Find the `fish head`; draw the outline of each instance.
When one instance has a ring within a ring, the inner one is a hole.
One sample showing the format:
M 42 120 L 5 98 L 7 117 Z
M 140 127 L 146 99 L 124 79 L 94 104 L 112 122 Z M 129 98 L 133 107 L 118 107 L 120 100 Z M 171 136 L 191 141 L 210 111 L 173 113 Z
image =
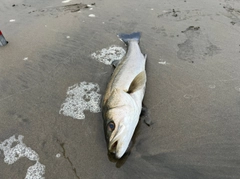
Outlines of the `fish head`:
M 106 114 L 105 130 L 106 138 L 108 145 L 108 151 L 111 153 L 115 154 L 115 157 L 119 159 L 120 158 L 122 157 L 127 150 L 130 142 L 134 133 L 136 127 L 139 120 L 139 115 L 137 115 L 137 113 L 135 109 L 128 106 L 123 106 L 115 108 L 109 110 Z

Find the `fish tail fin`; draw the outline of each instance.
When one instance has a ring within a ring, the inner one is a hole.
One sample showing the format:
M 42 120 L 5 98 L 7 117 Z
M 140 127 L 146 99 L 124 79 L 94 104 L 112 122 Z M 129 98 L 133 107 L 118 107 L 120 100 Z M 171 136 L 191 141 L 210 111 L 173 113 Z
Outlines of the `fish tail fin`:
M 131 41 L 137 41 L 139 43 L 141 35 L 141 33 L 139 32 L 133 32 L 135 33 L 127 34 L 122 34 L 124 33 L 118 34 L 118 36 L 120 39 L 122 41 L 127 44 Z

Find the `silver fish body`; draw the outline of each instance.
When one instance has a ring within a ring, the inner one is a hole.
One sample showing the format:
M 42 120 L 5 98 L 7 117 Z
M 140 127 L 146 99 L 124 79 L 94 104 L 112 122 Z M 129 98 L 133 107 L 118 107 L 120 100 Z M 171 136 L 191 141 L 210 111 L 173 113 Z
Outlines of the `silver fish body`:
M 145 72 L 146 55 L 144 56 L 141 52 L 139 45 L 140 33 L 135 33 L 131 34 L 119 34 L 120 39 L 124 41 L 128 46 L 128 50 L 126 55 L 116 67 L 108 84 L 105 95 L 103 99 L 102 106 L 103 110 L 104 126 L 106 138 L 108 145 L 108 151 L 115 154 L 116 158 L 121 158 L 126 151 L 133 135 L 136 127 L 138 123 L 142 107 L 142 101 L 144 96 L 146 84 L 146 70 Z

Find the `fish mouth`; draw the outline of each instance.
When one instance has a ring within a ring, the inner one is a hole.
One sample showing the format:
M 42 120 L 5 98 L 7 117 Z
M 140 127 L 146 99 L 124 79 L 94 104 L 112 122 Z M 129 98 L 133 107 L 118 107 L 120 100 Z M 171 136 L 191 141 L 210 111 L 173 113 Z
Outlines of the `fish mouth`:
M 110 147 L 109 152 L 115 154 L 116 152 L 118 141 L 115 141 Z
M 126 140 L 126 136 L 128 135 L 128 131 L 127 133 L 125 125 L 120 125 L 118 129 L 118 131 L 116 135 L 114 136 L 112 140 L 110 140 L 108 148 L 109 153 L 114 154 L 117 159 L 120 159 L 123 155 L 125 152 L 126 145 L 128 145 L 128 142 Z
M 119 135 L 115 136 L 113 140 L 109 143 L 109 148 L 108 148 L 110 153 L 112 153 L 116 154 L 117 153 L 118 141 L 118 136 Z
M 123 134 L 125 127 L 126 126 L 122 125 L 120 126 L 119 126 L 117 134 L 116 134 L 110 142 L 109 144 L 109 148 L 108 148 L 110 153 L 112 153 L 116 155 L 117 155 L 119 150 L 119 145 L 118 147 L 120 140 L 121 142 L 121 138 L 123 138 L 122 134 Z

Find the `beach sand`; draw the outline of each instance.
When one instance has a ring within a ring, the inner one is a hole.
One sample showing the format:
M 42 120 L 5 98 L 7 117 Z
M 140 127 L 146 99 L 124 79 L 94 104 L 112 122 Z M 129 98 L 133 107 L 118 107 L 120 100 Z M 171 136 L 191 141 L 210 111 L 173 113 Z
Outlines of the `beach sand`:
M 195 0 L 129 1 L 125 0 L 119 1 L 106 0 L 96 1 L 85 0 L 81 1 L 73 0 L 69 2 L 58 0 L 49 1 L 19 0 L 15 1 L 3 0 L 0 5 L 0 28 L 9 44 L 0 48 L 0 144 L 12 136 L 24 135 L 22 147 L 29 148 L 37 153 L 38 159 L 30 159 L 25 155 L 11 164 L 3 160 L 7 157 L 18 157 L 19 153 L 6 154 L 0 149 L 0 178 L 8 179 L 17 178 L 26 178 L 28 168 L 34 165 L 37 161 L 44 165 L 44 173 L 34 178 L 59 179 L 84 179 L 107 178 L 121 179 L 126 178 L 155 179 L 221 179 L 240 178 L 240 76 L 240 2 L 233 0 Z M 139 30 L 142 34 L 140 45 L 143 53 L 148 55 L 146 69 L 148 78 L 144 104 L 148 107 L 153 124 L 149 127 L 140 121 L 139 126 L 134 138 L 134 144 L 129 155 L 118 161 L 113 160 L 107 154 L 107 148 L 104 135 L 101 112 L 95 113 L 84 111 L 85 119 L 76 119 L 58 113 L 66 98 L 66 93 L 69 87 L 84 81 L 99 85 L 99 94 L 103 95 L 113 69 L 111 65 L 107 65 L 91 58 L 92 53 L 115 44 L 127 50 L 125 45 L 117 37 L 117 33 L 130 33 Z M 77 3 L 82 5 L 66 6 Z M 86 9 L 87 4 L 93 4 Z M 12 144 L 13 149 L 18 144 Z

